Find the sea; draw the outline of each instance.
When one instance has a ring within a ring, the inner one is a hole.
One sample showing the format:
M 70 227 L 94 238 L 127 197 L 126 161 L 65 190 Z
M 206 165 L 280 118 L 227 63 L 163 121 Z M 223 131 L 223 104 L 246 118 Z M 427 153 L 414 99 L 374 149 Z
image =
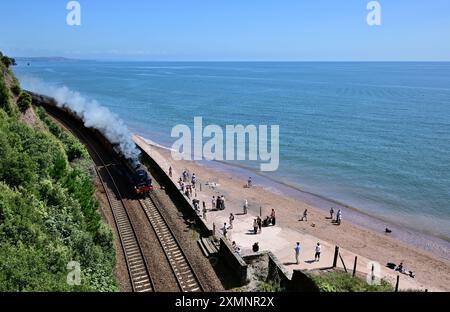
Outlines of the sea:
M 419 246 L 444 258 L 450 258 L 450 63 L 415 62 L 154 62 L 85 61 L 57 59 L 20 59 L 14 70 L 24 88 L 36 91 L 35 82 L 54 87 L 65 87 L 108 108 L 122 119 L 131 131 L 169 148 L 177 138 L 171 137 L 172 128 L 177 125 L 187 125 L 193 128 L 194 117 L 203 117 L 203 125 L 279 125 L 280 160 L 278 170 L 271 172 L 260 172 L 260 162 L 235 161 L 212 165 L 244 177 L 252 176 L 256 182 L 276 191 L 296 196 L 328 210 L 332 207 L 342 207 L 345 218 L 381 232 L 387 227 L 394 229 L 394 234 L 406 242 Z

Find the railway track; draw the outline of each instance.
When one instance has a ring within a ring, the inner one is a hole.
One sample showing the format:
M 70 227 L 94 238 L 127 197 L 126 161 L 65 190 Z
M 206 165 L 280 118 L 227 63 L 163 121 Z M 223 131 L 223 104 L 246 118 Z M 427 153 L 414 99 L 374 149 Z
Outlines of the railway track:
M 100 172 L 101 169 L 106 169 L 108 177 L 110 174 L 106 166 L 96 170 L 98 172 L 112 211 L 120 242 L 123 250 L 132 288 L 134 292 L 150 292 L 154 291 L 154 285 L 151 276 L 149 272 L 148 265 L 144 256 L 135 231 L 127 212 L 125 206 L 121 197 L 117 198 L 108 189 L 104 184 L 105 179 Z M 114 180 L 110 176 L 110 180 L 115 187 L 116 188 Z
M 204 291 L 200 281 L 179 243 L 169 226 L 166 220 L 152 198 L 141 199 L 139 201 L 147 217 L 157 236 L 163 250 L 175 276 L 178 284 L 182 292 L 200 292 Z
M 64 122 L 89 148 L 91 156 L 94 160 L 96 164 L 96 171 L 106 195 L 113 217 L 123 252 L 131 285 L 134 292 L 150 292 L 155 291 L 154 284 L 150 272 L 149 266 L 144 256 L 135 228 L 127 211 L 126 206 L 118 187 L 110 170 L 111 166 L 115 165 L 112 157 L 109 162 L 103 159 L 95 145 L 83 132 L 75 127 L 70 127 L 71 123 L 63 116 L 56 114 L 53 117 Z M 204 288 L 174 234 L 153 198 L 151 197 L 137 200 L 142 208 L 150 224 L 153 229 L 166 257 L 179 288 L 183 292 L 203 292 Z
M 91 152 L 91 156 L 94 156 L 101 165 L 99 167 L 96 163 L 95 169 L 105 192 L 109 205 L 110 206 L 124 256 L 131 285 L 133 292 L 151 292 L 155 291 L 154 284 L 151 277 L 148 264 L 145 258 L 135 230 L 127 211 L 126 207 L 120 192 L 107 165 L 96 149 L 86 136 L 79 130 L 71 127 L 72 131 L 76 132 L 79 138 L 82 139 L 89 148 Z M 63 120 L 68 126 L 71 123 L 59 116 L 54 117 Z M 113 188 L 112 192 L 105 183 L 108 183 Z

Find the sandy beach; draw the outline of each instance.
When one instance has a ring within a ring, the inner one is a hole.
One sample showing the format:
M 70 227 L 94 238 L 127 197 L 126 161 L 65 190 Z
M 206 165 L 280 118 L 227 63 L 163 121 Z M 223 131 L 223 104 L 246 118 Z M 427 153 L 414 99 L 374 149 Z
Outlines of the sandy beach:
M 172 167 L 174 180 L 178 180 L 184 170 L 195 174 L 202 187 L 202 191 L 197 187 L 197 199 L 206 202 L 206 208 L 211 209 L 212 196 L 224 195 L 226 202 L 226 209 L 222 211 L 208 211 L 206 219 L 211 229 L 214 223 L 218 232 L 225 222 L 229 224 L 229 216 L 232 212 L 235 216 L 233 228 L 228 231 L 228 239 L 236 242 L 244 254 L 250 252 L 252 244 L 258 241 L 261 250 L 271 250 L 290 273 L 294 269 L 310 270 L 329 267 L 332 265 L 335 246 L 339 246 L 344 264 L 349 271 L 353 270 L 354 257 L 358 256 L 357 271 L 365 274 L 369 272 L 373 264 L 379 264 L 381 278 L 385 278 L 395 284 L 398 273 L 386 267 L 387 262 L 402 263 L 406 269 L 415 272 L 416 277 L 412 278 L 404 274 L 400 274 L 400 290 L 415 289 L 434 291 L 450 291 L 450 261 L 436 257 L 432 254 L 401 242 L 381 232 L 377 232 L 345 221 L 346 211 L 343 211 L 344 221 L 340 226 L 333 224 L 325 211 L 291 196 L 272 191 L 257 185 L 245 189 L 246 180 L 195 162 L 173 160 L 169 150 L 151 144 L 142 138 L 135 135 L 134 141 L 167 171 Z M 276 226 L 263 228 L 260 234 L 251 234 L 253 221 L 261 212 L 263 219 L 270 214 L 271 210 L 275 208 L 277 219 Z M 295 264 L 294 249 L 296 241 L 301 243 L 300 264 Z M 322 254 L 319 262 L 314 262 L 314 248 L 319 241 L 322 247 Z M 243 215 L 243 204 L 246 199 L 249 204 L 248 215 Z M 308 209 L 308 221 L 299 221 L 305 209 Z M 207 186 L 213 181 L 217 187 Z M 338 266 L 343 267 L 342 261 L 338 261 Z

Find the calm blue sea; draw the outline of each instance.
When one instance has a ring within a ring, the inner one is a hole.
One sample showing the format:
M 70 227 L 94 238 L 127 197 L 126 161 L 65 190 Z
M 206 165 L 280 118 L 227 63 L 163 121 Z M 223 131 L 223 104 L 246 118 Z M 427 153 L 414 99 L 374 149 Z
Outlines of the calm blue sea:
M 54 86 L 66 86 L 87 98 L 95 100 L 121 116 L 132 131 L 165 145 L 171 145 L 170 131 L 175 124 L 192 125 L 194 116 L 203 116 L 204 124 L 280 124 L 280 166 L 277 172 L 265 174 L 276 180 L 350 205 L 365 213 L 450 241 L 450 63 L 163 63 L 141 62 L 47 61 L 32 61 L 29 67 L 23 60 L 14 70 L 26 88 L 33 88 L 30 77 Z M 259 165 L 246 162 L 241 164 L 251 169 Z

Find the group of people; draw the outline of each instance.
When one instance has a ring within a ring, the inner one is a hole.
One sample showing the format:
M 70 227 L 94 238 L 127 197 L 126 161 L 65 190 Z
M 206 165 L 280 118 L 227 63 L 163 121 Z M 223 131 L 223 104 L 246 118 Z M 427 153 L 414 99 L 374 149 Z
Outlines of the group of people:
M 224 210 L 225 208 L 225 197 L 222 195 L 217 197 L 213 196 L 211 202 L 211 206 L 212 210 Z
M 191 180 L 191 184 L 188 184 L 189 178 L 189 173 L 185 170 L 184 170 L 181 177 L 180 177 L 178 182 L 181 192 L 189 198 L 192 198 L 194 195 L 195 188 L 197 181 L 197 179 L 195 173 L 192 174 Z M 169 170 L 169 175 L 172 176 L 172 167 L 170 167 Z M 196 193 L 195 196 L 196 198 Z
M 314 250 L 315 251 L 314 260 L 315 261 L 317 262 L 320 261 L 321 251 L 321 244 L 318 242 Z M 297 242 L 295 248 L 294 247 L 296 264 L 299 264 L 299 258 L 301 249 L 300 244 L 300 242 Z
M 338 209 L 336 216 L 336 219 L 333 218 L 335 212 L 333 206 L 330 210 L 330 218 L 335 224 L 340 225 L 342 221 L 342 213 L 341 209 Z
M 273 208 L 269 217 L 268 215 L 263 221 L 262 225 L 263 227 L 274 226 L 276 225 L 276 216 L 275 211 Z

